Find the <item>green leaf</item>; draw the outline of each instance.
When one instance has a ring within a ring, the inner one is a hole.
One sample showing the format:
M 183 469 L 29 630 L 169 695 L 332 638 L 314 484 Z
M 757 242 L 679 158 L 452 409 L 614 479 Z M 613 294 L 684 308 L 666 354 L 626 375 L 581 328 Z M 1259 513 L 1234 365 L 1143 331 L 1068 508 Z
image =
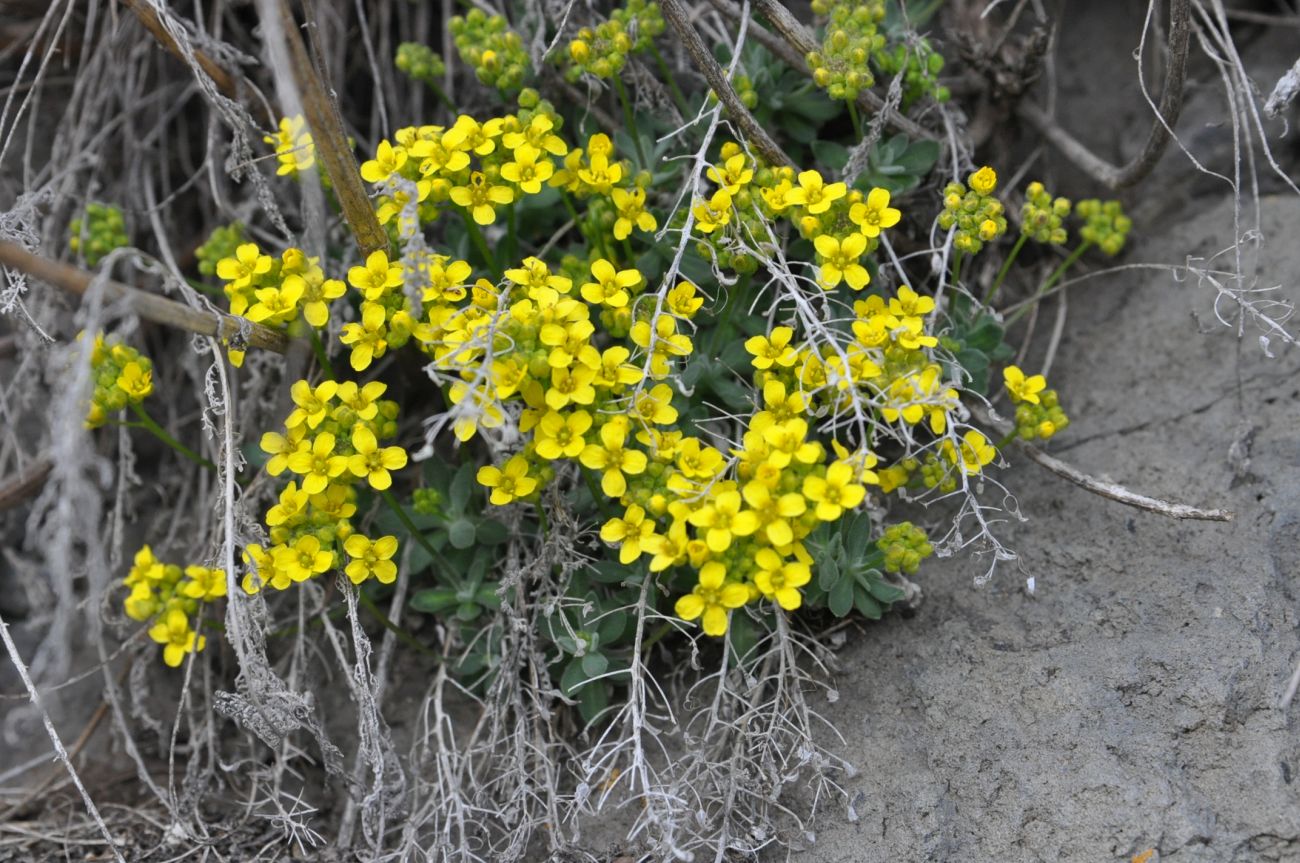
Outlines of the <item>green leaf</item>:
M 818 584 L 824 591 L 831 591 L 841 579 L 841 572 L 837 556 L 827 555 L 818 563 Z
M 584 672 L 581 659 L 575 657 L 567 665 L 560 679 L 560 688 L 565 695 L 573 696 L 580 686 L 586 682 L 589 676 Z
M 508 527 L 496 519 L 485 519 L 477 523 L 476 530 L 476 541 L 483 545 L 498 545 L 506 542 L 509 537 Z
M 447 533 L 449 541 L 454 548 L 461 549 L 467 549 L 474 546 L 476 538 L 476 528 L 474 523 L 466 518 L 459 518 L 448 525 Z
M 845 550 L 850 562 L 857 563 L 865 556 L 870 537 L 871 523 L 870 516 L 864 512 L 858 512 L 845 523 L 842 535 L 844 539 Z
M 830 611 L 837 617 L 844 617 L 851 611 L 854 603 L 855 586 L 852 580 L 847 578 L 841 578 L 829 592 L 827 605 Z
M 443 612 L 457 604 L 458 598 L 455 590 L 444 588 L 418 590 L 412 596 L 410 602 L 411 607 L 420 612 L 437 614 Z
M 476 469 L 472 462 L 465 462 L 457 471 L 451 482 L 448 492 L 450 511 L 455 514 L 464 513 L 474 490 Z
M 842 145 L 828 140 L 820 139 L 812 142 L 810 147 L 819 165 L 826 169 L 838 172 L 847 165 L 850 155 L 849 150 Z
M 905 595 L 905 591 L 876 577 L 869 580 L 867 588 L 871 595 L 881 602 L 888 605 L 901 600 Z
M 499 609 L 501 605 L 501 600 L 497 593 L 498 584 L 494 583 L 482 585 L 474 594 L 474 601 L 485 608 L 495 609 Z
M 882 617 L 883 611 L 880 605 L 862 588 L 858 588 L 854 593 L 854 605 L 863 616 L 872 620 L 878 620 Z
M 473 602 L 464 602 L 457 607 L 456 617 L 463 622 L 470 622 L 478 618 L 482 613 L 483 609 L 477 604 Z
M 623 634 L 627 626 L 628 615 L 623 610 L 615 610 L 602 617 L 597 625 L 597 634 L 601 643 L 608 644 L 617 641 Z
M 604 681 L 584 686 L 579 692 L 579 712 L 584 722 L 589 724 L 596 721 L 609 705 L 609 696 L 610 688 Z
M 581 658 L 581 667 L 584 674 L 587 678 L 592 678 L 597 677 L 604 673 L 608 667 L 608 661 L 604 655 L 598 652 L 590 652 Z
M 743 612 L 736 610 L 731 614 L 730 621 L 726 637 L 730 647 L 737 658 L 742 663 L 750 658 L 758 640 L 753 621 Z
M 632 574 L 632 567 L 613 561 L 602 560 L 589 565 L 592 579 L 597 582 L 607 584 L 617 584 L 622 582 Z
M 995 349 L 1003 342 L 1003 329 L 996 320 L 986 315 L 976 321 L 975 325 L 965 335 L 963 339 L 967 346 L 986 353 Z
M 903 154 L 896 160 L 896 164 L 900 165 L 909 173 L 922 178 L 931 171 L 936 163 L 940 154 L 940 144 L 936 141 L 918 141 L 911 144 Z

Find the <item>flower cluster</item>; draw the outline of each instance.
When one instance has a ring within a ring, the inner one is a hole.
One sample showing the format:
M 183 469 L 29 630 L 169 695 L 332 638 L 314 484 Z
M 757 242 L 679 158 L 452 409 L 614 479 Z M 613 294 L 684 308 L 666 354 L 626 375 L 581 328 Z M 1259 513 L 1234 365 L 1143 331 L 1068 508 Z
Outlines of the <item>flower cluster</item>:
M 574 82 L 586 73 L 603 80 L 617 77 L 625 64 L 629 54 L 642 52 L 652 47 L 654 38 L 663 32 L 665 25 L 659 5 L 651 0 L 629 0 L 626 7 L 614 10 L 610 19 L 599 24 L 594 28 L 582 27 L 568 46 L 569 63 L 564 76 Z
M 878 52 L 873 58 L 881 72 L 888 77 L 903 73 L 903 105 L 905 109 L 921 99 L 928 97 L 939 103 L 947 102 L 951 96 L 949 88 L 940 84 L 938 77 L 945 64 L 945 60 L 933 47 L 927 38 L 919 37 L 916 41 L 895 45 L 891 50 Z
M 161 562 L 146 544 L 135 555 L 133 565 L 123 583 L 130 591 L 123 604 L 126 615 L 133 620 L 151 623 L 148 633 L 152 640 L 162 646 L 164 662 L 171 667 L 179 666 L 187 654 L 201 652 L 205 646 L 207 638 L 195 632 L 191 623 L 201 604 L 211 603 L 226 596 L 227 584 L 225 570 L 195 565 L 182 567 Z
M 301 115 L 280 119 L 278 132 L 272 135 L 264 136 L 264 142 L 273 146 L 278 163 L 277 175 L 295 177 L 301 172 L 311 169 L 315 164 L 315 149 L 311 134 L 307 128 L 305 120 Z
M 1053 198 L 1040 181 L 1030 182 L 1026 190 L 1026 200 L 1021 211 L 1021 233 L 1036 242 L 1045 244 L 1064 245 L 1067 241 L 1067 231 L 1064 225 L 1064 221 L 1071 211 L 1071 203 L 1067 198 L 1059 197 Z
M 884 0 L 814 0 L 813 8 L 818 14 L 829 15 L 821 51 L 810 52 L 806 59 L 817 85 L 827 90 L 829 97 L 835 100 L 855 101 L 861 91 L 872 86 L 874 79 L 869 67 L 870 58 L 884 47 L 885 39 L 878 28 L 885 15 Z
M 69 225 L 69 248 L 75 253 L 80 253 L 89 266 L 96 266 L 103 257 L 113 250 L 130 244 L 122 211 L 114 206 L 91 202 L 87 204 L 84 216 L 72 218 Z
M 152 372 L 153 368 L 151 360 L 132 347 L 118 343 L 108 343 L 102 332 L 95 335 L 91 356 L 93 390 L 86 422 L 88 429 L 104 425 L 110 415 L 130 405 L 138 405 L 153 392 Z
M 520 89 L 530 69 L 529 57 L 519 34 L 511 29 L 503 16 L 486 14 L 478 8 L 473 8 L 464 16 L 454 16 L 449 24 L 456 48 L 463 62 L 473 68 L 479 82 L 504 92 Z
M 217 260 L 215 268 L 216 275 L 225 282 L 223 288 L 229 300 L 231 313 L 268 326 L 283 326 L 291 324 L 300 317 L 313 327 L 322 329 L 329 319 L 329 304 L 344 294 L 346 289 L 340 280 L 326 278 L 317 257 L 309 257 L 300 249 L 288 248 L 277 258 L 264 254 L 255 243 L 244 243 L 236 246 L 231 256 Z
M 1057 391 L 1046 388 L 1046 381 L 1043 375 L 1025 376 L 1021 369 L 1014 365 L 1004 368 L 1004 382 L 1006 390 L 1013 403 L 1017 405 L 1015 414 L 1016 434 L 1022 439 L 1028 441 L 1036 439 L 1046 440 L 1068 427 L 1069 419 L 1060 406 Z
M 925 531 L 908 521 L 904 521 L 886 528 L 876 543 L 878 549 L 884 556 L 884 567 L 886 571 L 911 575 L 916 573 L 922 561 L 933 554 L 933 548 L 929 541 Z
M 245 228 L 241 222 L 237 221 L 214 229 L 205 242 L 196 249 L 197 268 L 202 275 L 210 277 L 217 275 L 217 266 L 222 259 L 236 257 L 238 247 L 246 242 Z
M 991 167 L 985 166 L 968 176 L 967 184 L 956 182 L 949 183 L 944 190 L 944 208 L 939 217 L 939 226 L 945 230 L 956 228 L 953 246 L 960 251 L 971 254 L 978 253 L 984 245 L 1005 233 L 1007 226 L 1003 204 L 993 195 L 997 184 L 997 175 Z
M 384 584 L 395 580 L 396 565 L 392 560 L 399 544 L 393 535 L 372 539 L 356 532 L 350 518 L 356 513 L 357 486 L 364 483 L 377 492 L 386 493 L 392 483 L 391 472 L 407 465 L 407 453 L 399 446 L 383 446 L 381 442 L 396 435 L 397 402 L 381 399 L 387 387 L 381 382 L 366 383 L 325 381 L 315 386 L 301 379 L 290 389 L 295 408 L 285 421 L 283 433 L 267 432 L 259 444 L 270 457 L 265 467 L 270 476 L 277 477 L 287 471 L 295 477 L 282 488 L 277 502 L 264 514 L 271 545 L 248 544 L 243 555 L 248 567 L 241 586 L 250 594 L 268 586 L 277 590 L 339 568 L 357 585 L 373 577 Z
M 396 67 L 414 81 L 421 82 L 431 86 L 437 86 L 440 78 L 446 73 L 446 67 L 443 58 L 426 45 L 414 42 L 402 42 L 397 49 L 394 63 Z
M 1083 240 L 1096 245 L 1107 255 L 1114 256 L 1122 250 L 1132 226 L 1131 219 L 1124 214 L 1120 202 L 1115 200 L 1103 202 L 1094 198 L 1077 202 L 1076 214 L 1085 221 L 1080 230 L 1080 235 Z

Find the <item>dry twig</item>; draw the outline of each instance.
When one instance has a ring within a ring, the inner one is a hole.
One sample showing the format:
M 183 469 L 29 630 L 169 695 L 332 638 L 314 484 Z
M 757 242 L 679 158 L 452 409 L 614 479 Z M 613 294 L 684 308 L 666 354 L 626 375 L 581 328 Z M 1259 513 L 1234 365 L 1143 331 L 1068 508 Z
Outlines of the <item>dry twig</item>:
M 155 9 L 143 0 L 123 0 L 124 4 L 134 13 L 143 25 L 164 48 L 183 62 L 187 62 L 185 55 L 163 25 Z M 233 99 L 237 97 L 237 79 L 203 52 L 195 48 L 193 52 L 195 61 L 212 80 L 220 91 L 226 96 Z

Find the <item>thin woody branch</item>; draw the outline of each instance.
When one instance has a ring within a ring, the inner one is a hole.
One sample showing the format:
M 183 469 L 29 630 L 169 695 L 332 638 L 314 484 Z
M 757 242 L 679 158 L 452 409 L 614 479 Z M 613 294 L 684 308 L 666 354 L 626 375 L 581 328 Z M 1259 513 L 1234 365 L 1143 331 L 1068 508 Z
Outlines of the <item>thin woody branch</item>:
M 220 312 L 202 312 L 183 304 L 110 279 L 104 283 L 104 295 L 111 300 L 125 300 L 130 309 L 143 319 L 201 335 L 240 340 L 251 347 L 282 353 L 286 352 L 289 340 L 282 332 Z M 70 265 L 50 260 L 31 253 L 14 243 L 0 240 L 0 264 L 14 269 L 73 294 L 84 295 L 96 277 L 91 273 Z
M 347 222 L 363 256 L 378 250 L 388 251 L 389 247 L 388 236 L 380 224 L 363 186 L 355 157 L 345 135 L 341 116 L 319 72 L 309 55 L 287 0 L 281 0 L 280 6 L 284 36 L 289 52 L 293 75 L 301 95 L 303 112 L 319 157 Z
M 186 56 L 161 21 L 155 9 L 143 0 L 123 0 L 124 4 L 133 12 L 143 25 L 164 48 L 183 62 L 188 62 Z M 194 47 L 193 58 L 224 95 L 233 100 L 237 95 L 237 79 L 203 52 Z
M 793 161 L 758 123 L 741 101 L 720 65 L 708 50 L 692 24 L 682 0 L 661 0 L 661 8 L 666 18 L 682 40 L 694 66 L 702 73 L 730 116 L 737 124 L 742 134 L 754 147 L 767 163 L 776 166 L 794 166 Z
M 1145 178 L 1156 165 L 1172 137 L 1172 129 L 1181 114 L 1186 76 L 1186 66 L 1192 26 L 1189 0 L 1171 0 L 1168 48 L 1168 71 L 1158 112 L 1141 153 L 1123 167 L 1116 166 L 1099 157 L 1066 131 L 1040 107 L 1030 102 L 1022 102 L 1017 109 L 1019 116 L 1056 147 L 1066 158 L 1105 186 L 1117 190 L 1133 186 Z

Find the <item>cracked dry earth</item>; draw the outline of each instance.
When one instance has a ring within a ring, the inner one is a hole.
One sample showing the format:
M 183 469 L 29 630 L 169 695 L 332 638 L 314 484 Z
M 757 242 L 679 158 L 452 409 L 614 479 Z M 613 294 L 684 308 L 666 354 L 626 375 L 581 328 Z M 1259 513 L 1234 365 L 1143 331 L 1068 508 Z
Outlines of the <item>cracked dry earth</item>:
M 846 784 L 855 798 L 856 824 L 829 810 L 819 821 L 816 843 L 794 859 L 847 863 L 878 861 L 1124 861 L 1151 849 L 1153 861 L 1300 861 L 1300 698 L 1287 712 L 1278 706 L 1300 654 L 1296 604 L 1300 569 L 1300 352 L 1274 344 L 1275 360 L 1265 357 L 1253 335 L 1241 342 L 1213 319 L 1213 289 L 1175 281 L 1167 272 L 1135 270 L 1072 287 L 1068 326 L 1051 376 L 1075 422 L 1051 451 L 1084 469 L 1157 497 L 1236 511 L 1234 523 L 1179 522 L 1100 499 L 1021 460 L 1002 476 L 1030 520 L 1005 526 L 1006 542 L 1022 555 L 984 588 L 971 584 L 985 563 L 962 556 L 936 562 L 921 571 L 926 600 L 916 617 L 867 626 L 840 655 L 839 699 L 824 711 L 846 738 L 840 750 L 861 772 Z M 1207 256 L 1229 245 L 1233 213 L 1226 202 L 1137 246 L 1126 262 L 1182 262 L 1187 254 Z M 1300 249 L 1294 242 L 1298 211 L 1294 197 L 1264 200 L 1261 284 L 1295 287 L 1300 281 Z

